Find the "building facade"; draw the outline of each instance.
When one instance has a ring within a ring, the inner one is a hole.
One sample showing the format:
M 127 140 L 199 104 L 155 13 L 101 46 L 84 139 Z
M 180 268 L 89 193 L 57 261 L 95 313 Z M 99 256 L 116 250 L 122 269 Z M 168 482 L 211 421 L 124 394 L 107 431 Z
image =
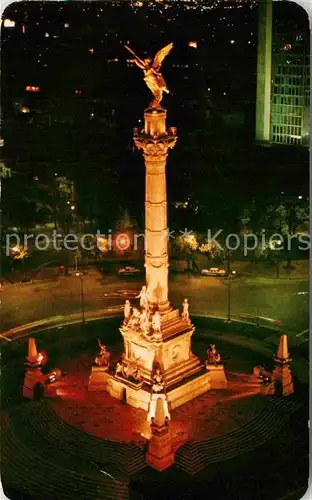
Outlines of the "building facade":
M 272 0 L 269 0 L 259 4 L 258 64 L 257 87 L 256 141 L 285 145 L 309 146 L 309 126 L 310 62 L 309 53 L 310 41 L 308 17 L 305 12 L 293 3 L 287 5 L 288 15 L 284 6 L 280 2 L 272 4 Z

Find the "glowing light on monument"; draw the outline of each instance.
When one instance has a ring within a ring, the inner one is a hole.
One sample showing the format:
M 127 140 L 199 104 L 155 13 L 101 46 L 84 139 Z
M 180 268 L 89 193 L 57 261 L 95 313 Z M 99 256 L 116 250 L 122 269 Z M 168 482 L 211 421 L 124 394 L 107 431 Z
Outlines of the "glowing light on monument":
M 40 353 L 42 352 L 38 353 L 37 361 L 39 364 L 43 364 L 42 363 L 44 359 L 44 357 L 42 353 Z
M 98 248 L 100 252 L 104 253 L 108 252 L 109 248 L 108 247 L 108 239 L 104 237 L 97 236 L 97 248 Z
M 129 249 L 131 242 L 129 235 L 126 233 L 121 233 L 117 235 L 115 244 L 118 250 L 123 251 Z

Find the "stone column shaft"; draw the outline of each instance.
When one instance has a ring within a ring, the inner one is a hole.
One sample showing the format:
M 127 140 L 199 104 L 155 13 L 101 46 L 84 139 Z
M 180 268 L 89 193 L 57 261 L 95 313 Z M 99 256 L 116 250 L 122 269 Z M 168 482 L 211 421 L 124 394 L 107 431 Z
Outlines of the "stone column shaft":
M 162 311 L 169 306 L 168 297 L 168 248 L 166 172 L 167 149 L 174 147 L 177 139 L 175 129 L 166 130 L 166 111 L 160 107 L 156 109 L 147 109 L 144 114 L 145 122 L 144 132 L 135 131 L 134 140 L 137 147 L 143 150 L 146 169 L 145 200 L 145 257 L 146 281 L 151 303 L 157 304 Z

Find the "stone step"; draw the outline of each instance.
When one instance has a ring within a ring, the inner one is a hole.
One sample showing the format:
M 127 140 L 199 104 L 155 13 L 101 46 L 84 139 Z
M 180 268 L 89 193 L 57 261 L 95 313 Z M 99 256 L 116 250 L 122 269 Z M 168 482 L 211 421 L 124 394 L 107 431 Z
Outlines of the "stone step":
M 138 447 L 133 444 L 128 445 L 120 442 L 97 438 L 69 425 L 56 415 L 48 402 L 44 401 L 38 404 L 33 402 L 24 416 L 27 421 L 27 425 L 34 428 L 35 432 L 41 436 L 43 440 L 51 443 L 55 445 L 66 453 L 89 460 L 94 463 L 100 466 L 104 465 L 113 476 L 124 477 L 125 473 L 131 474 L 135 471 L 142 469 L 145 465 L 145 459 L 143 451 Z M 25 408 L 20 408 L 21 413 L 25 412 Z
M 302 404 L 294 399 L 290 398 L 274 397 L 272 397 L 271 401 L 273 405 L 275 405 L 278 409 L 284 413 L 286 413 L 290 414 L 296 411 L 301 408 L 302 408 Z
M 196 356 L 192 355 L 189 359 L 180 363 L 165 371 L 164 376 L 164 380 L 167 387 L 174 383 L 187 377 L 196 369 L 203 367 L 203 365 L 199 359 Z
M 181 318 L 177 318 L 173 321 L 162 323 L 162 334 L 164 341 L 176 335 L 190 331 L 194 330 L 194 326 L 186 321 L 182 321 Z
M 248 452 L 272 438 L 279 430 L 281 426 L 285 423 L 287 416 L 283 416 L 269 402 L 257 416 L 240 428 L 222 436 L 196 443 L 187 443 L 180 448 L 176 454 L 176 462 L 177 466 L 189 473 L 193 474 L 197 473 L 211 463 L 227 460 Z
M 207 370 L 204 370 L 203 365 L 197 365 L 187 371 L 188 372 L 182 375 L 184 376 L 178 376 L 173 379 L 171 379 L 169 383 L 166 384 L 167 392 L 168 392 L 179 385 L 183 384 L 184 383 L 190 379 L 197 374 L 201 375 Z
M 24 442 L 17 438 L 14 428 L 10 425 L 6 425 L 5 429 L 2 428 L 1 448 L 2 474 L 3 481 L 28 494 L 42 498 L 58 500 L 64 500 L 105 498 L 113 500 L 128 499 L 127 484 L 116 484 L 107 476 L 102 475 L 96 479 L 89 477 L 85 474 L 80 474 L 75 471 L 59 466 L 56 460 L 49 460 L 40 456 L 40 450 L 34 451 L 30 448 Z

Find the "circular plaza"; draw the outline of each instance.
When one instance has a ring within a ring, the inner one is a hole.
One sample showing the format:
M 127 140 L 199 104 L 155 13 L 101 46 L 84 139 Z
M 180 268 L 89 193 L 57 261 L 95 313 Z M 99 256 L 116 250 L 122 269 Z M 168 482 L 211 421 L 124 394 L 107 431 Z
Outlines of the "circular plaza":
M 245 334 L 234 331 L 232 340 L 224 337 L 224 330 L 236 330 L 234 326 L 220 323 L 219 328 L 207 318 L 194 318 L 196 328 L 192 342 L 193 352 L 201 359 L 205 359 L 207 348 L 211 342 L 215 342 L 224 362 L 228 384 L 226 388 L 207 392 L 171 411 L 170 430 L 175 445 L 175 464 L 161 473 L 146 465 L 145 455 L 152 435 L 145 411 L 115 399 L 105 391 L 88 391 L 88 382 L 97 351 L 97 339 L 101 337 L 111 354 L 112 365 L 119 359 L 123 339 L 118 331 L 120 317 L 62 327 L 34 334 L 39 351 L 47 353 L 45 371 L 59 367 L 64 375 L 52 384 L 53 392 L 35 401 L 22 400 L 25 355 L 27 351 L 27 338 L 8 343 L 3 349 L 3 402 L 1 415 L 2 427 L 2 478 L 4 489 L 15 499 L 112 498 L 176 498 L 201 498 L 203 488 L 209 488 L 215 498 L 230 498 L 232 492 L 239 491 L 239 498 L 249 498 L 255 481 L 258 486 L 253 495 L 259 498 L 282 498 L 286 491 L 304 490 L 304 481 L 307 465 L 307 450 L 302 435 L 307 432 L 306 386 L 295 378 L 295 394 L 286 398 L 266 396 L 260 393 L 260 380 L 253 373 L 254 366 L 263 365 L 269 370 L 273 367 L 274 341 L 271 355 L 262 347 L 261 338 L 267 337 L 270 332 L 254 327 L 254 336 L 258 336 L 259 343 L 249 345 Z M 267 492 L 264 479 L 267 467 L 278 479 L 287 476 L 287 482 L 277 481 L 276 490 Z M 178 486 L 175 479 L 178 471 L 181 482 Z M 248 481 L 237 480 L 244 473 Z

